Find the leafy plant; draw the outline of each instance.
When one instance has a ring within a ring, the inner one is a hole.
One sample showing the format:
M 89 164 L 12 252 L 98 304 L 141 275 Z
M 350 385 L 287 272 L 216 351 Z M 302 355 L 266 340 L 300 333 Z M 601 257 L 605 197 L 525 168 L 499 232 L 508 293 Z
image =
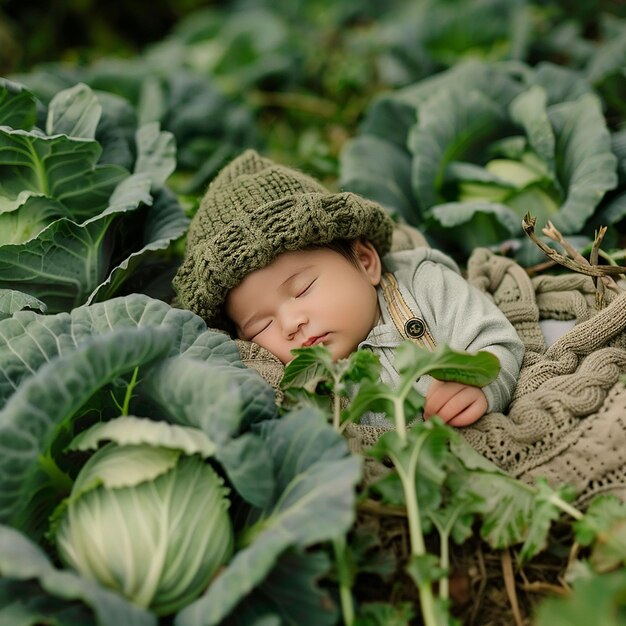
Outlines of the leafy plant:
M 450 615 L 448 578 L 450 542 L 462 543 L 478 528 L 481 536 L 495 550 L 519 545 L 519 563 L 526 563 L 546 548 L 552 524 L 565 513 L 575 520 L 577 539 L 583 545 L 595 545 L 591 554 L 595 572 L 608 571 L 626 562 L 623 539 L 626 510 L 617 498 L 596 497 L 585 514 L 569 503 L 574 496 L 569 487 L 554 488 L 541 479 L 534 486 L 518 482 L 472 449 L 457 431 L 445 425 L 437 417 L 407 428 L 407 415 L 414 416 L 423 405 L 423 397 L 414 391 L 415 378 L 428 373 L 436 378 L 485 385 L 498 373 L 498 363 L 490 355 L 471 355 L 452 351 L 444 346 L 432 354 L 409 343 L 401 345 L 396 352 L 400 382 L 395 389 L 374 380 L 377 371 L 374 363 L 370 364 L 370 376 L 353 394 L 352 403 L 340 413 L 339 420 L 356 420 L 365 410 L 383 411 L 395 419 L 395 428 L 382 435 L 375 446 L 364 452 L 379 460 L 392 460 L 393 471 L 369 487 L 369 493 L 385 504 L 405 506 L 411 551 L 405 570 L 419 590 L 421 615 L 425 624 L 439 626 L 457 623 Z M 293 396 L 293 386 L 320 390 L 322 383 L 332 390 L 337 380 L 340 393 L 352 383 L 351 373 L 364 365 L 355 357 L 332 364 L 322 346 L 300 350 L 286 369 L 283 386 L 292 391 L 292 396 L 307 401 L 307 394 Z M 617 573 L 607 596 L 606 613 L 619 601 L 621 579 Z M 427 547 L 426 536 L 436 531 L 440 548 L 438 556 Z M 363 617 L 358 610 L 356 623 L 369 623 L 367 603 L 363 603 Z M 553 616 L 561 605 L 555 600 L 541 615 Z M 562 605 L 565 611 L 575 610 L 576 600 Z M 433 583 L 438 582 L 438 596 L 433 593 Z
M 531 245 L 520 238 L 522 216 L 529 210 L 542 222 L 550 220 L 566 235 L 579 234 L 600 206 L 605 194 L 618 186 L 618 162 L 611 145 L 611 136 L 602 112 L 602 103 L 593 92 L 590 84 L 575 72 L 546 63 L 531 68 L 520 64 L 513 66 L 468 62 L 406 88 L 379 97 L 370 108 L 359 135 L 347 143 L 341 157 L 341 185 L 378 201 L 424 231 L 438 246 L 465 257 L 475 246 L 502 246 L 519 248 L 518 259 L 527 263 L 534 259 Z
M 123 282 L 137 286 L 149 276 L 148 267 L 158 265 L 161 272 L 166 272 L 169 260 L 164 254 L 170 244 L 185 232 L 188 222 L 175 196 L 163 185 L 175 166 L 175 147 L 172 134 L 159 131 L 158 124 L 146 124 L 131 130 L 124 123 L 125 105 L 118 98 L 105 114 L 101 99 L 85 85 L 79 84 L 57 94 L 45 110 L 45 130 L 38 127 L 37 101 L 31 92 L 16 84 L 2 80 L 0 87 L 0 291 L 5 303 L 0 313 L 4 318 L 19 306 L 33 306 L 51 313 L 68 310 L 83 303 L 106 299 L 119 292 Z
M 296 411 L 277 420 L 273 390 L 253 371 L 242 365 L 235 343 L 223 334 L 209 330 L 199 317 L 137 293 L 50 316 L 21 310 L 0 323 L 2 370 L 0 384 L 0 525 L 0 542 L 14 545 L 0 556 L 0 617 L 18 611 L 32 620 L 43 611 L 55 615 L 74 615 L 80 624 L 157 624 L 154 611 L 139 608 L 134 602 L 168 613 L 178 610 L 173 622 L 180 626 L 220 624 L 232 614 L 245 615 L 250 605 L 310 625 L 334 623 L 334 604 L 314 582 L 329 568 L 319 544 L 345 534 L 354 519 L 355 486 L 360 476 L 360 458 L 348 456 L 346 444 L 314 409 Z M 221 482 L 230 490 L 229 521 L 218 515 L 221 538 L 212 537 L 206 512 L 201 527 L 182 532 L 180 524 L 194 526 L 193 501 L 225 494 Z M 105 549 L 115 583 L 100 559 L 86 560 L 109 541 L 119 541 L 132 517 L 151 528 L 127 550 Z M 161 514 L 170 509 L 163 494 L 176 483 L 176 514 L 187 512 L 169 534 Z M 235 531 L 234 554 L 203 590 L 217 563 L 229 554 L 229 526 Z M 196 558 L 207 558 L 207 567 L 189 587 L 179 575 L 181 567 L 190 577 L 196 570 Z M 151 549 L 149 564 L 144 553 L 152 537 L 168 552 L 164 562 L 160 551 Z M 132 572 L 149 565 L 152 575 L 138 583 Z M 56 567 L 59 556 L 84 575 Z M 133 603 L 106 589 L 112 585 L 133 599 Z M 105 441 L 111 442 L 90 456 L 87 451 Z M 293 601 L 283 601 L 285 588 L 289 588 Z M 120 524 L 120 532 L 113 532 L 108 524 Z M 85 539 L 95 542 L 90 550 L 84 546 Z M 47 538 L 57 538 L 59 551 Z M 194 486 L 201 475 L 203 487 Z

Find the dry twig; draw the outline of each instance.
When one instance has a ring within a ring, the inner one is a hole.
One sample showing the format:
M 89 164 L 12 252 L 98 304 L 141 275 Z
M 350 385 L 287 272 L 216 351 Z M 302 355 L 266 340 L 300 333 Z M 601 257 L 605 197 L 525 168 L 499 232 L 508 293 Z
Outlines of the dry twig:
M 591 264 L 586 261 L 582 263 L 566 256 L 551 248 L 536 236 L 534 230 L 536 222 L 536 218 L 534 218 L 527 213 L 522 221 L 522 226 L 524 231 L 535 244 L 549 257 L 557 263 L 573 271 L 594 277 L 614 276 L 626 274 L 626 267 L 615 265 L 603 265 Z
M 502 550 L 501 557 L 502 571 L 505 585 L 505 589 L 510 603 L 516 626 L 524 626 L 524 622 L 520 610 L 516 591 L 514 574 L 513 569 L 511 555 L 509 549 Z

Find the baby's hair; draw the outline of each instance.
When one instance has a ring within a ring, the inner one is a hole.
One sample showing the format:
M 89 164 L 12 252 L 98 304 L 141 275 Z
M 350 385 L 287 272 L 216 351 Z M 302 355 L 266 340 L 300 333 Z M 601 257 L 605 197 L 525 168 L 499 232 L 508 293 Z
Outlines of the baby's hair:
M 329 249 L 340 254 L 358 268 L 359 266 L 359 260 L 354 248 L 354 245 L 357 240 L 351 239 L 336 239 L 326 244 L 320 245 L 313 245 L 303 248 L 303 250 L 308 250 Z

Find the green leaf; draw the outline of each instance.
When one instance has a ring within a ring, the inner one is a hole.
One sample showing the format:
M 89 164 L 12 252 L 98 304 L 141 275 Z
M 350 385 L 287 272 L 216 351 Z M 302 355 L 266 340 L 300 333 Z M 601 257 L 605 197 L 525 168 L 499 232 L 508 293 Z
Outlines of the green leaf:
M 302 411 L 288 414 L 279 420 L 262 422 L 259 426 L 260 433 L 275 462 L 278 483 L 277 498 L 273 506 L 264 512 L 251 544 L 237 553 L 229 564 L 215 579 L 204 596 L 189 605 L 178 614 L 174 622 L 176 626 L 213 626 L 229 615 L 238 603 L 265 579 L 275 566 L 279 557 L 287 548 L 296 547 L 303 549 L 323 541 L 339 537 L 346 533 L 354 520 L 355 488 L 360 478 L 360 460 L 348 454 L 346 443 L 326 422 L 321 414 L 310 411 Z
M 30 130 L 34 126 L 36 118 L 35 99 L 32 93 L 21 85 L 0 77 L 0 126 L 5 126 L 16 129 Z
M 1 128 L 0 134 L 0 213 L 16 210 L 31 196 L 44 196 L 52 198 L 66 206 L 76 220 L 85 219 L 98 214 L 104 209 L 116 185 L 129 175 L 123 168 L 107 165 L 101 166 L 95 165 L 102 150 L 97 142 L 60 135 L 49 137 L 33 132 Z
M 411 555 L 409 562 L 406 567 L 406 571 L 414 582 L 417 587 L 421 586 L 425 584 L 430 584 L 444 577 L 446 573 L 439 565 L 439 560 L 434 554 L 425 554 L 421 556 Z
M 71 354 L 81 342 L 107 334 L 116 329 L 133 329 L 151 327 L 161 327 L 171 334 L 173 344 L 169 356 L 182 355 L 188 358 L 223 365 L 229 365 L 244 370 L 235 342 L 225 334 L 207 329 L 205 322 L 190 311 L 174 308 L 163 302 L 137 293 L 88 306 L 78 307 L 70 312 L 42 316 L 29 311 L 16 312 L 11 319 L 0 321 L 0 360 L 3 364 L 0 374 L 0 407 L 4 404 L 11 394 L 29 377 L 41 367 L 56 357 Z M 267 403 L 267 392 L 263 392 L 259 401 Z M 258 393 L 254 387 L 251 393 Z
M 560 491 L 553 490 L 544 482 L 539 483 L 538 487 L 532 487 L 499 470 L 496 466 L 473 450 L 461 437 L 451 439 L 451 450 L 468 472 L 462 474 L 462 488 L 480 500 L 476 507 L 482 517 L 481 528 L 481 536 L 494 548 L 499 549 L 523 542 L 521 553 L 522 559 L 529 559 L 544 548 L 551 523 L 559 515 L 560 511 L 555 500 L 568 497 L 566 490 Z
M 204 458 L 212 457 L 215 452 L 215 445 L 204 432 L 197 428 L 185 427 L 128 415 L 94 425 L 74 438 L 68 448 L 70 450 L 95 450 L 103 441 L 112 441 L 121 446 L 145 444 L 155 447 L 161 447 L 180 451 L 187 455 L 198 454 Z
M 161 448 L 142 445 L 133 445 L 119 446 L 111 443 L 97 450 L 97 454 L 92 455 L 81 469 L 73 485 L 70 500 L 75 502 L 87 492 L 101 486 L 107 489 L 115 489 L 129 487 L 134 487 L 140 484 L 150 482 L 168 472 L 176 466 L 181 456 L 181 451 L 174 448 Z M 97 460 L 97 464 L 92 464 L 92 460 Z M 61 507 L 65 508 L 65 501 Z
M 305 553 L 297 550 L 287 550 L 278 560 L 276 565 L 265 580 L 237 606 L 228 620 L 228 626 L 249 625 L 253 615 L 257 615 L 262 609 L 275 615 L 278 619 L 277 624 L 292 624 L 300 626 L 332 626 L 337 623 L 337 608 L 328 593 L 318 586 L 318 582 L 331 569 L 328 557 L 322 552 Z
M 94 140 L 102 109 L 97 98 L 87 85 L 80 83 L 71 88 L 57 93 L 49 104 L 46 126 L 46 134 L 51 135 L 64 134 L 70 137 Z
M 104 278 L 108 267 L 110 250 L 103 240 L 115 214 L 135 210 L 143 202 L 151 203 L 149 192 L 150 180 L 142 175 L 128 176 L 120 183 L 111 196 L 109 207 L 98 216 L 79 225 L 69 219 L 61 218 L 47 226 L 37 237 L 22 244 L 0 246 L 0 287 L 23 290 L 44 301 L 52 312 L 71 309 L 85 302 L 89 294 Z
M 379 602 L 369 602 L 361 605 L 360 610 L 355 621 L 354 626 L 410 626 L 415 616 L 414 610 L 411 603 L 407 602 L 390 604 Z
M 187 230 L 190 221 L 184 213 L 176 196 L 165 187 L 160 187 L 155 194 L 154 201 L 147 214 L 140 236 L 139 248 L 128 255 L 115 267 L 111 270 L 107 278 L 94 289 L 86 300 L 87 304 L 112 298 L 118 293 L 121 286 L 131 277 L 137 279 L 143 266 L 152 258 L 157 257 L 160 252 L 167 249 L 175 240 L 184 235 Z
M 43 196 L 29 196 L 19 209 L 4 213 L 0 213 L 0 246 L 11 244 L 22 244 L 36 237 L 50 224 L 61 217 L 69 218 L 70 212 L 59 202 Z
M 19 581 L 0 578 L 0 624 L 8 626 L 38 626 L 42 624 L 49 626 L 97 626 L 95 616 L 84 606 L 62 600 L 46 594 L 35 581 Z
M 395 365 L 403 379 L 410 378 L 414 380 L 419 377 L 428 374 L 437 379 L 457 382 L 482 387 L 493 381 L 497 376 L 500 368 L 499 361 L 495 355 L 485 351 L 481 351 L 475 354 L 457 351 L 444 344 L 440 345 L 432 352 L 406 341 L 396 349 Z
M 606 192 L 617 187 L 617 160 L 611 149 L 610 135 L 602 113 L 601 103 L 595 95 L 588 94 L 573 102 L 566 102 L 549 107 L 548 112 L 557 139 L 556 154 L 558 163 L 557 174 L 562 187 L 566 192 L 565 202 L 552 220 L 555 226 L 564 234 L 576 234 L 592 214 Z
M 453 237 L 456 243 L 465 253 L 470 254 L 475 247 L 490 246 L 520 233 L 521 229 L 521 220 L 510 207 L 500 203 L 487 200 L 463 199 L 463 202 L 448 202 L 435 205 L 426 214 L 429 228 L 432 232 L 442 236 Z
M 373 200 L 390 209 L 396 211 L 410 222 L 414 222 L 419 214 L 419 208 L 414 200 L 411 185 L 411 156 L 406 150 L 395 145 L 386 138 L 366 134 L 347 141 L 340 154 L 340 188 L 358 193 L 366 198 Z
M 526 135 L 530 146 L 545 163 L 550 171 L 554 171 L 555 159 L 555 137 L 547 111 L 547 95 L 542 88 L 535 86 L 522 93 L 511 102 L 510 109 L 511 118 L 525 129 Z
M 35 309 L 45 314 L 47 306 L 39 300 L 25 293 L 13 290 L 0 289 L 0 320 L 4 319 L 11 316 L 16 312 L 25 309 Z
M 276 417 L 276 408 L 273 389 L 252 369 L 215 363 L 206 363 L 180 356 L 173 359 L 166 359 L 147 372 L 140 388 L 151 400 L 159 406 L 172 421 L 201 429 L 217 445 L 215 454 L 236 489 L 244 499 L 258 506 L 264 506 L 275 492 L 271 461 L 262 445 L 252 436 L 233 438 L 255 421 Z
M 157 620 L 154 615 L 132 604 L 117 594 L 104 588 L 69 571 L 56 569 L 41 549 L 16 530 L 6 526 L 0 526 L 0 573 L 3 578 L 21 581 L 36 579 L 44 590 L 50 595 L 69 602 L 78 600 L 84 603 L 92 609 L 97 619 L 98 626 L 157 626 Z
M 573 523 L 577 542 L 585 546 L 592 546 L 590 560 L 596 572 L 607 572 L 626 562 L 626 504 L 617 497 L 608 495 L 601 495 L 595 497 L 589 504 L 582 519 L 578 520 Z
M 154 185 L 164 184 L 166 180 L 176 168 L 176 143 L 173 133 L 166 131 L 160 131 L 160 122 L 150 122 L 139 127 L 136 133 L 137 153 L 137 159 L 135 163 L 135 173 L 145 173 L 149 175 Z
M 537 609 L 535 622 L 536 626 L 587 626 L 592 623 L 604 626 L 621 626 L 626 618 L 626 570 L 621 570 L 613 573 L 596 576 L 590 579 L 576 580 L 572 586 L 572 593 L 564 598 L 551 598 L 543 601 Z
M 281 389 L 288 389 L 294 387 L 300 387 L 306 389 L 309 393 L 314 393 L 319 383 L 323 381 L 332 380 L 333 363 L 331 355 L 326 347 L 318 345 L 307 348 L 293 349 L 294 359 L 286 365 L 281 382 Z
M 84 343 L 67 355 L 52 360 L 22 384 L 9 399 L 0 412 L 0 520 L 15 519 L 21 510 L 29 504 L 34 495 L 31 488 L 39 469 L 39 457 L 47 455 L 60 428 L 69 423 L 77 410 L 99 389 L 108 382 L 140 365 L 148 364 L 167 353 L 172 343 L 172 335 L 165 329 L 144 328 L 120 330 Z
M 492 138 L 506 122 L 506 116 L 502 106 L 474 88 L 469 91 L 451 90 L 434 93 L 420 108 L 418 122 L 412 129 L 408 138 L 408 145 L 413 155 L 412 178 L 414 193 L 423 209 L 427 209 L 441 202 L 440 190 L 444 181 L 446 168 L 451 161 L 465 160 L 471 149 Z

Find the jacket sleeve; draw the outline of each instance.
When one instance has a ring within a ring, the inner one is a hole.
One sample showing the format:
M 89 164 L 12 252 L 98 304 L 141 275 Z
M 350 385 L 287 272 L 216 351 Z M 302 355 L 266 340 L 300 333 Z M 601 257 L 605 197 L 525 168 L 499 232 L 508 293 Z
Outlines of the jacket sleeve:
M 501 369 L 497 378 L 483 389 L 488 402 L 488 411 L 503 411 L 509 403 L 517 381 L 525 348 L 515 329 L 502 312 L 487 296 L 470 284 L 454 269 L 454 265 L 428 260 L 418 265 L 413 276 L 413 294 L 437 344 L 445 343 L 454 349 L 467 351 L 473 353 L 483 350 L 493 353 L 499 360 Z

